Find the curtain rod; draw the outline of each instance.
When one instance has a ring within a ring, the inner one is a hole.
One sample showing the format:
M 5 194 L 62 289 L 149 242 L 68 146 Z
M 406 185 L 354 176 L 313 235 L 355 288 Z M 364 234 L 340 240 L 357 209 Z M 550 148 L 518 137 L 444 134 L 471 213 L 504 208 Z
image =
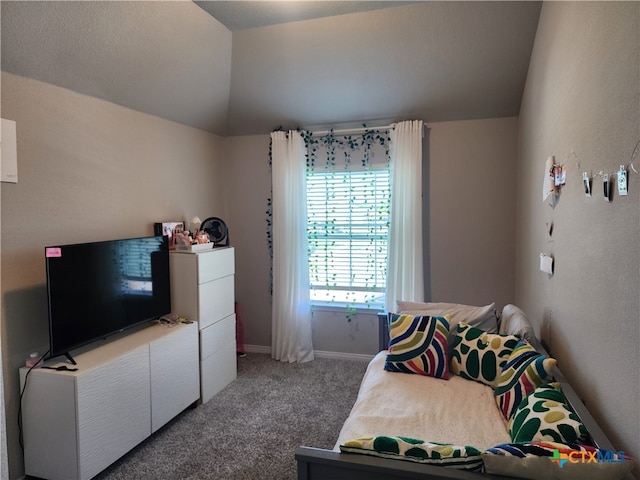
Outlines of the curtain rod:
M 362 127 L 347 129 L 333 130 L 333 133 L 337 135 L 345 135 L 358 133 L 362 133 L 369 130 L 389 130 L 393 128 L 396 124 L 390 124 L 390 125 L 374 127 Z M 311 136 L 321 136 L 329 134 L 332 130 L 326 130 L 324 131 L 319 131 L 311 132 Z
M 393 124 L 383 126 L 367 127 L 360 127 L 348 129 L 333 130 L 333 133 L 337 135 L 347 135 L 351 134 L 362 133 L 369 130 L 390 130 L 395 127 L 396 123 L 391 123 Z M 317 131 L 311 132 L 311 136 L 321 136 L 329 134 L 332 130 L 325 130 L 323 131 Z M 427 122 L 423 122 L 423 128 L 428 128 Z

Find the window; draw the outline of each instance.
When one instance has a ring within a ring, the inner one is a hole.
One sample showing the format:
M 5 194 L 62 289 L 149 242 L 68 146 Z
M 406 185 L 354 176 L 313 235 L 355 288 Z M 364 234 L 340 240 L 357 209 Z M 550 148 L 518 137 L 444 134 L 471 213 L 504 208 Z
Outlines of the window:
M 371 167 L 360 171 L 309 171 L 307 175 L 307 201 L 309 256 L 310 298 L 313 304 L 334 303 L 351 307 L 383 308 L 384 304 L 384 293 L 386 285 L 386 271 L 390 200 L 390 176 L 388 166 Z

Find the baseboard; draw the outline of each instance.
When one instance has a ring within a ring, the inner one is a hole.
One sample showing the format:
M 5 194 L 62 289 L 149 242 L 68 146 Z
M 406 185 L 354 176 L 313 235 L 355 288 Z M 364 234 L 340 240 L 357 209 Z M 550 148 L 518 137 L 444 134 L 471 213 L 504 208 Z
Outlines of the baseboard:
M 270 354 L 271 352 L 271 347 L 269 346 L 253 345 L 245 345 L 245 353 L 253 353 Z
M 314 356 L 318 358 L 324 358 L 344 360 L 364 361 L 368 362 L 373 359 L 374 355 L 337 352 L 314 350 Z M 245 345 L 245 353 L 252 353 L 271 354 L 271 346 L 253 345 Z
M 344 360 L 348 360 L 368 362 L 374 358 L 374 355 L 337 352 L 324 351 L 314 350 L 314 355 L 318 358 L 323 358 Z

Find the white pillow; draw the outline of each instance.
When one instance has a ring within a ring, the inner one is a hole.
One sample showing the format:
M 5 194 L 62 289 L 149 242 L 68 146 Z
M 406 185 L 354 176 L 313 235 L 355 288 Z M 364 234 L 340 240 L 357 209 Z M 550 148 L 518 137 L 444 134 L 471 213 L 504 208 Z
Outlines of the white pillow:
M 521 339 L 531 342 L 535 337 L 535 333 L 529 320 L 522 310 L 513 304 L 504 305 L 500 321 L 499 330 L 499 334 L 519 335 Z
M 609 452 L 579 445 L 568 445 L 552 442 L 531 442 L 529 443 L 508 444 L 498 445 L 488 449 L 482 455 L 486 473 L 502 475 L 510 478 L 515 477 L 534 480 L 619 480 L 626 477 L 636 464 L 631 458 L 618 455 L 616 452 Z M 595 462 L 589 461 L 593 454 L 605 458 L 609 458 L 613 461 L 601 461 Z
M 453 343 L 459 322 L 465 322 L 486 332 L 491 333 L 498 333 L 498 326 L 495 303 L 484 306 L 474 306 L 450 303 L 414 302 L 397 300 L 398 312 L 415 315 L 448 316 L 450 327 L 449 343 Z

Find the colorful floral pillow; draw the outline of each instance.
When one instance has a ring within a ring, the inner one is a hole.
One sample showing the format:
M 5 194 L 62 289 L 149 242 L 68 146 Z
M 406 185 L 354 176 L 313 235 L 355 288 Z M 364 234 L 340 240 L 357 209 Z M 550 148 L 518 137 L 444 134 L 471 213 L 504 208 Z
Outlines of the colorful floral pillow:
M 410 461 L 420 463 L 437 465 L 452 468 L 480 472 L 483 466 L 482 459 L 482 452 L 471 446 L 457 446 L 424 441 L 405 437 L 398 437 L 378 436 L 359 438 L 345 442 L 340 448 L 342 453 L 355 453 Z
M 559 383 L 554 382 L 541 385 L 525 398 L 516 409 L 508 424 L 508 429 L 513 442 L 549 441 L 564 443 L 582 443 L 588 441 L 589 433 L 577 415 L 568 404 Z
M 589 446 L 548 442 L 532 442 L 527 443 L 501 444 L 486 450 L 482 455 L 486 473 L 536 480 L 585 480 L 589 479 L 606 480 L 620 480 L 633 469 L 635 462 L 629 457 L 620 452 L 607 451 Z
M 502 369 L 520 339 L 513 335 L 502 335 L 489 333 L 461 321 L 458 326 L 452 346 L 450 366 L 451 372 L 469 380 L 478 381 L 495 389 L 498 384 Z
M 448 345 L 449 323 L 445 317 L 417 316 L 406 314 L 395 314 L 391 316 L 389 327 L 389 350 L 384 367 L 386 371 L 418 374 L 445 379 L 449 379 L 448 356 Z
M 509 421 L 515 410 L 520 404 L 524 398 L 539 386 L 551 380 L 552 371 L 556 364 L 556 360 L 545 356 L 536 351 L 534 347 L 527 343 L 521 341 L 515 347 L 504 366 L 497 386 L 494 393 L 498 405 L 505 419 Z

